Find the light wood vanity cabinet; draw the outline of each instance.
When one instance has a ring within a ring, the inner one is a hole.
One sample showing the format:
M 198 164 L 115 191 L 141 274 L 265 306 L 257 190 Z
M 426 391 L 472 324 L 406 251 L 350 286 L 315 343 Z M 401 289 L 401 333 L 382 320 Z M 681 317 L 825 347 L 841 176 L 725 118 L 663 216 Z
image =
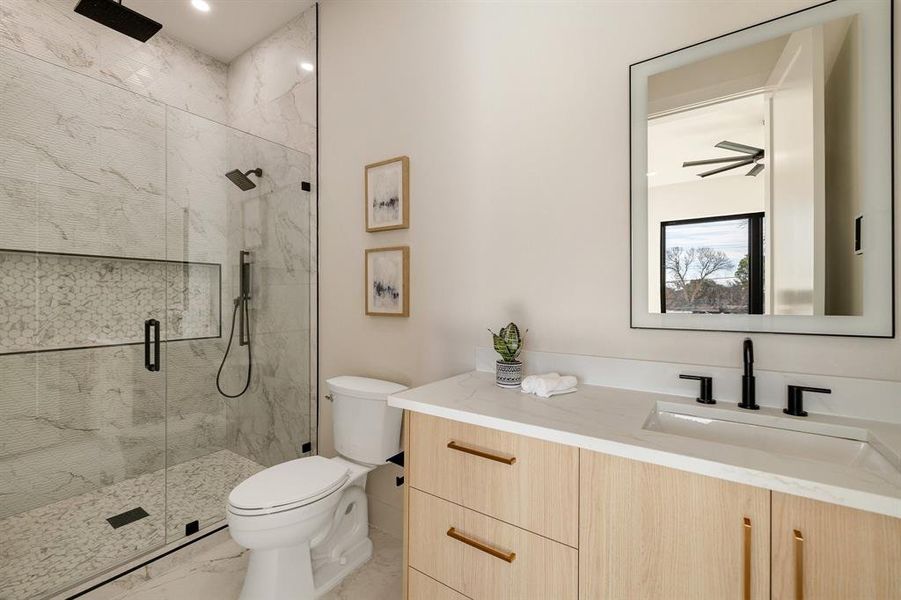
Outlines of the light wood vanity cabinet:
M 885 516 L 780 493 L 772 492 L 772 558 L 773 600 L 868 599 L 901 599 L 901 520 Z
M 407 418 L 406 461 L 407 546 L 408 566 L 464 596 L 476 600 L 576 600 L 578 592 L 578 502 L 579 454 L 576 448 L 413 413 Z M 433 600 L 422 581 L 414 582 L 409 575 L 407 591 L 409 600 Z
M 410 600 L 630 600 L 634 599 L 843 600 L 901 600 L 901 520 L 663 467 L 409 412 L 406 418 L 406 597 Z
M 645 600 L 700 599 L 769 599 L 769 566 L 770 516 L 769 491 L 594 452 L 583 451 L 581 455 L 580 599 L 617 599 L 640 598 Z

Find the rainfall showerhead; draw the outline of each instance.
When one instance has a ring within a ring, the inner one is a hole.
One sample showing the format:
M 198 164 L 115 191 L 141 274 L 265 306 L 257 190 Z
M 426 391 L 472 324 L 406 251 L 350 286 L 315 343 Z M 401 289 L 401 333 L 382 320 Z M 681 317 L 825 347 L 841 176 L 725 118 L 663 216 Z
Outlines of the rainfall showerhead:
M 248 175 L 253 174 L 261 178 L 263 173 L 261 167 L 244 172 L 237 169 L 228 172 L 225 175 L 228 179 L 243 191 L 247 191 L 256 187 L 255 183 L 249 179 Z
M 80 0 L 74 10 L 78 13 L 112 29 L 140 41 L 145 42 L 154 35 L 162 28 L 161 24 L 123 5 L 120 0 Z

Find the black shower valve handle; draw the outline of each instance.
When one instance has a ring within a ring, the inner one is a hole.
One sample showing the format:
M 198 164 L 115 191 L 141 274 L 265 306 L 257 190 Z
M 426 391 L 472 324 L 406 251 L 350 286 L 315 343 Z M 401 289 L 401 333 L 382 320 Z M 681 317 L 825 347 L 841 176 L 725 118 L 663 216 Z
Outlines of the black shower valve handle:
M 717 402 L 713 397 L 713 378 L 709 376 L 694 375 L 686 374 L 679 374 L 680 379 L 696 380 L 700 382 L 700 391 L 696 401 L 703 404 L 714 404 Z

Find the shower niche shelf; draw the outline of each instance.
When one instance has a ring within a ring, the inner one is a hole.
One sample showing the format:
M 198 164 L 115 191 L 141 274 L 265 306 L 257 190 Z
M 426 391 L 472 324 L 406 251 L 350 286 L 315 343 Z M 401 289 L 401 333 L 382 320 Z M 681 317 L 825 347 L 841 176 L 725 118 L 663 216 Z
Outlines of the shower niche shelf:
M 163 340 L 170 341 L 216 338 L 221 335 L 221 265 L 217 263 L 186 262 L 0 249 L 0 355 L 143 344 L 145 319 L 156 318 L 163 322 Z

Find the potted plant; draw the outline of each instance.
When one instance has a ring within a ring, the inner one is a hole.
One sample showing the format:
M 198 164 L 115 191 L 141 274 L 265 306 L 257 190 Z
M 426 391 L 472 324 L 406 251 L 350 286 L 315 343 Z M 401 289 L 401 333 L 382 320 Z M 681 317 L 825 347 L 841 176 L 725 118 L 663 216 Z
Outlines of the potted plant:
M 496 362 L 496 383 L 499 387 L 510 388 L 518 388 L 522 381 L 522 363 L 517 359 L 522 350 L 524 341 L 519 329 L 516 324 L 511 322 L 506 327 L 502 327 L 498 333 L 489 330 L 493 336 L 494 348 L 502 358 Z

